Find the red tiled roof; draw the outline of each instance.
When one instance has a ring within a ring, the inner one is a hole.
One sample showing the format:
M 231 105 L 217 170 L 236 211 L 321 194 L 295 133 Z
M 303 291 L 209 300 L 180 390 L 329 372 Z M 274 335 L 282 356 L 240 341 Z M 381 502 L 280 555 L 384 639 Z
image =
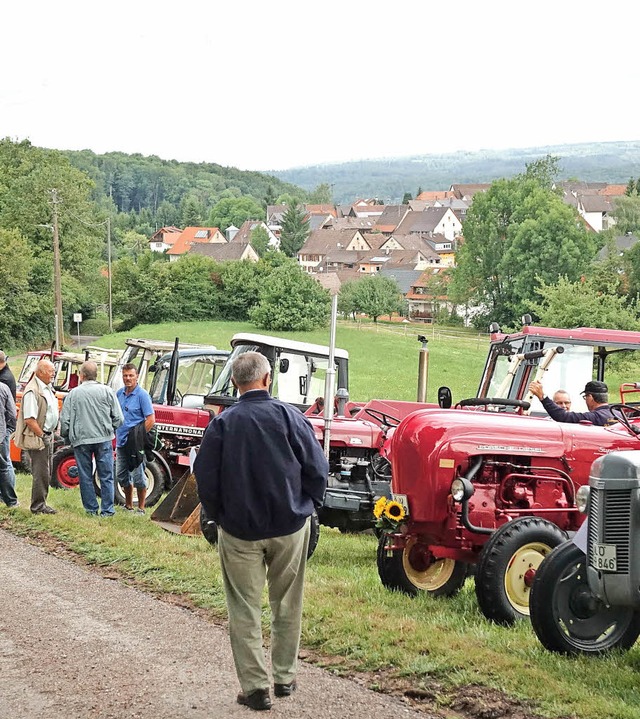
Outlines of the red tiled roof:
M 450 190 L 439 190 L 435 191 L 423 191 L 414 199 L 422 201 L 437 200 L 446 199 L 455 196 L 454 192 Z
M 165 253 L 168 255 L 181 255 L 189 251 L 189 248 L 195 243 L 206 243 L 211 242 L 212 237 L 220 230 L 216 227 L 187 227 L 178 237 L 171 248 Z M 196 237 L 197 232 L 207 231 L 207 237 Z

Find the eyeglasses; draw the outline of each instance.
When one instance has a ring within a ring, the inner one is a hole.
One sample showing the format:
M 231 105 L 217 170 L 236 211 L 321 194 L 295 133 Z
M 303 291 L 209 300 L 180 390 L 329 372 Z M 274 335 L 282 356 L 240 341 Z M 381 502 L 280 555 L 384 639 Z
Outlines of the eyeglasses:
M 580 393 L 582 397 L 586 399 L 587 396 L 592 396 L 591 393 L 585 392 L 584 391 Z

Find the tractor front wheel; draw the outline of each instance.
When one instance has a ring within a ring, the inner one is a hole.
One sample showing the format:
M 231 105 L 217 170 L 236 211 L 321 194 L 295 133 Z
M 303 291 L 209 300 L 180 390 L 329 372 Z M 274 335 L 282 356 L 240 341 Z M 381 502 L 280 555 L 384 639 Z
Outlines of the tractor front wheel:
M 520 619 L 529 616 L 529 594 L 537 569 L 544 558 L 557 546 L 567 539 L 566 533 L 549 521 L 536 517 L 524 517 L 510 521 L 495 531 L 484 547 L 476 570 L 475 585 L 477 599 L 481 610 L 488 619 L 498 624 L 508 626 Z
M 572 542 L 566 542 L 555 549 L 542 563 L 533 583 L 530 601 L 530 613 L 532 626 L 540 642 L 550 651 L 572 655 L 576 654 L 597 655 L 614 649 L 627 650 L 633 645 L 640 634 L 640 612 L 628 607 L 607 606 L 591 593 L 586 577 L 586 558 L 582 550 Z
M 387 538 L 384 533 L 379 539 L 377 555 L 378 572 L 383 585 L 390 590 L 403 592 L 414 597 L 421 591 L 426 592 L 435 597 L 443 596 L 450 597 L 458 593 L 466 580 L 468 567 L 466 563 L 448 558 L 439 559 L 434 558 L 428 546 L 418 541 L 417 537 L 410 537 L 403 549 L 387 550 Z

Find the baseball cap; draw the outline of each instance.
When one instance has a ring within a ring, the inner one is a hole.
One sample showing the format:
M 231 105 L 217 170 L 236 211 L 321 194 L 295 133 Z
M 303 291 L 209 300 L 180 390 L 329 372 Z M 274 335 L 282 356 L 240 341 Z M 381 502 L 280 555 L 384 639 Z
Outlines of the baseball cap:
M 600 394 L 609 392 L 606 383 L 599 381 L 590 381 L 586 383 L 583 394 Z

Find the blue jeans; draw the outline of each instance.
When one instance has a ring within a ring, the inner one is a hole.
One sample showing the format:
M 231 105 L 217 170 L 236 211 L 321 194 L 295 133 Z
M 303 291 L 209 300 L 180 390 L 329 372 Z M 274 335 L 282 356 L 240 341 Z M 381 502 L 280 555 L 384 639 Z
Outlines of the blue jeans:
M 126 447 L 117 447 L 116 452 L 116 477 L 118 482 L 123 488 L 133 484 L 134 487 L 143 489 L 147 487 L 145 471 L 145 463 L 144 459 L 132 472 L 128 468 Z
M 91 514 L 97 514 L 99 509 L 93 478 L 93 459 L 95 459 L 95 465 L 100 483 L 101 503 L 101 515 L 114 515 L 114 503 L 113 450 L 111 441 L 74 446 L 74 454 L 78 469 L 81 497 L 84 509 Z
M 15 474 L 10 457 L 10 434 L 8 431 L 0 443 L 0 496 L 2 500 L 8 506 L 13 506 L 17 504 L 18 500 L 15 491 Z

